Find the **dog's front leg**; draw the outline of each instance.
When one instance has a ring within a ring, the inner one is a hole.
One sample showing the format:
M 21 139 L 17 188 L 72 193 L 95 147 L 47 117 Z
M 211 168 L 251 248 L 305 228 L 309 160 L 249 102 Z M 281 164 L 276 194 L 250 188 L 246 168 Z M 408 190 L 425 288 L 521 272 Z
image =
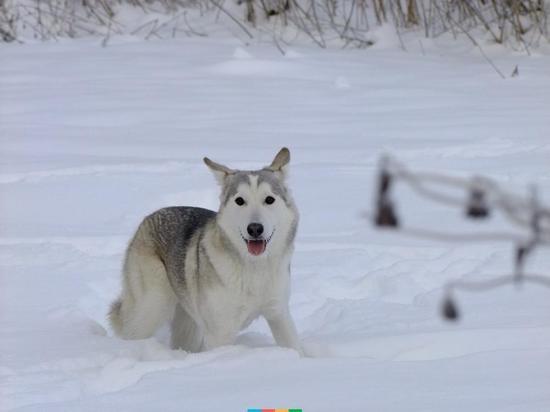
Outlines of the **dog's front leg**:
M 302 357 L 304 353 L 300 343 L 295 325 L 287 307 L 282 310 L 265 316 L 276 342 L 279 346 L 290 348 L 298 351 Z
M 232 345 L 235 341 L 237 333 L 231 330 L 224 330 L 221 328 L 215 331 L 207 331 L 204 333 L 203 342 L 201 349 L 201 351 L 205 351 L 214 349 L 221 346 Z

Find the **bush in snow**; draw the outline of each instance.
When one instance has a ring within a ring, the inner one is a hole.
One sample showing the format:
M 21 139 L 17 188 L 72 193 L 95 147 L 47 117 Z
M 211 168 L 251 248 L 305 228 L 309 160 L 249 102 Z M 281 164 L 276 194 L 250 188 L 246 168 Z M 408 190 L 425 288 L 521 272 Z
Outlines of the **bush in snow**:
M 249 38 L 266 32 L 275 39 L 285 41 L 297 37 L 306 37 L 322 47 L 335 42 L 346 45 L 368 46 L 377 40 L 372 31 L 376 26 L 391 25 L 399 37 L 403 32 L 418 31 L 428 38 L 436 38 L 448 32 L 455 36 L 466 36 L 471 39 L 488 36 L 495 43 L 517 45 L 527 48 L 550 40 L 549 28 L 550 1 L 545 0 L 294 0 L 0 0 L 0 38 L 4 41 L 22 40 L 31 37 L 45 40 L 60 37 L 77 37 L 86 35 L 137 34 L 146 37 L 157 37 L 175 36 L 182 33 L 189 35 L 207 35 L 210 23 L 230 24 L 241 29 Z

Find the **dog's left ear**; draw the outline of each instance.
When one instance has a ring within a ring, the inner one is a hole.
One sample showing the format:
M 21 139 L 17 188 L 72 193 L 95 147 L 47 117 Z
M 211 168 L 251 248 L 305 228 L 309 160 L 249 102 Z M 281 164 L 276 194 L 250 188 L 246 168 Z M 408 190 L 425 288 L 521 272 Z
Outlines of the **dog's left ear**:
M 285 178 L 288 172 L 288 165 L 290 161 L 290 152 L 288 148 L 284 147 L 277 153 L 270 166 L 267 167 L 267 169 L 276 173 L 280 173 L 282 178 Z
M 221 164 L 215 162 L 204 156 L 203 160 L 206 165 L 210 168 L 219 184 L 223 186 L 223 185 L 227 176 L 235 173 L 235 171 Z

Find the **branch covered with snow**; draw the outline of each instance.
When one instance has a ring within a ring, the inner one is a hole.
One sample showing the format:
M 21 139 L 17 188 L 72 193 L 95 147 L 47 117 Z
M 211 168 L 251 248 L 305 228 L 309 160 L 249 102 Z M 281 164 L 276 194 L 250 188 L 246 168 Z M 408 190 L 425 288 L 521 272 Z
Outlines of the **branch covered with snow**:
M 437 173 L 427 173 L 411 171 L 393 159 L 384 157 L 381 161 L 375 204 L 375 214 L 371 217 L 376 227 L 393 229 L 405 234 L 441 241 L 461 242 L 490 241 L 509 241 L 515 244 L 514 266 L 511 275 L 500 276 L 486 280 L 457 280 L 449 282 L 445 287 L 447 295 L 443 304 L 443 313 L 446 318 L 453 320 L 459 317 L 452 295 L 454 291 L 484 291 L 510 284 L 530 283 L 550 287 L 550 278 L 542 275 L 525 273 L 526 260 L 537 248 L 550 246 L 550 207 L 542 204 L 537 193 L 536 188 L 532 188 L 530 196 L 521 196 L 503 189 L 498 183 L 486 177 L 461 178 Z M 501 213 L 516 229 L 509 232 L 489 232 L 451 233 L 445 231 L 407 227 L 399 217 L 394 197 L 395 186 L 398 182 L 405 184 L 417 194 L 432 201 L 461 209 L 466 217 L 476 221 L 485 220 L 494 214 Z

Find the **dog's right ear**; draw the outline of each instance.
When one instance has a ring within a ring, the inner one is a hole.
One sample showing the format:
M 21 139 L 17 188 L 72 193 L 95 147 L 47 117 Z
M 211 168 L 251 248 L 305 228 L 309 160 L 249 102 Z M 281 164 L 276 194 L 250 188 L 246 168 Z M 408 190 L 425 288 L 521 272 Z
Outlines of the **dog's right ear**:
M 225 180 L 228 175 L 236 173 L 235 171 L 225 166 L 215 162 L 204 156 L 203 160 L 206 165 L 210 168 L 219 184 L 223 185 Z

